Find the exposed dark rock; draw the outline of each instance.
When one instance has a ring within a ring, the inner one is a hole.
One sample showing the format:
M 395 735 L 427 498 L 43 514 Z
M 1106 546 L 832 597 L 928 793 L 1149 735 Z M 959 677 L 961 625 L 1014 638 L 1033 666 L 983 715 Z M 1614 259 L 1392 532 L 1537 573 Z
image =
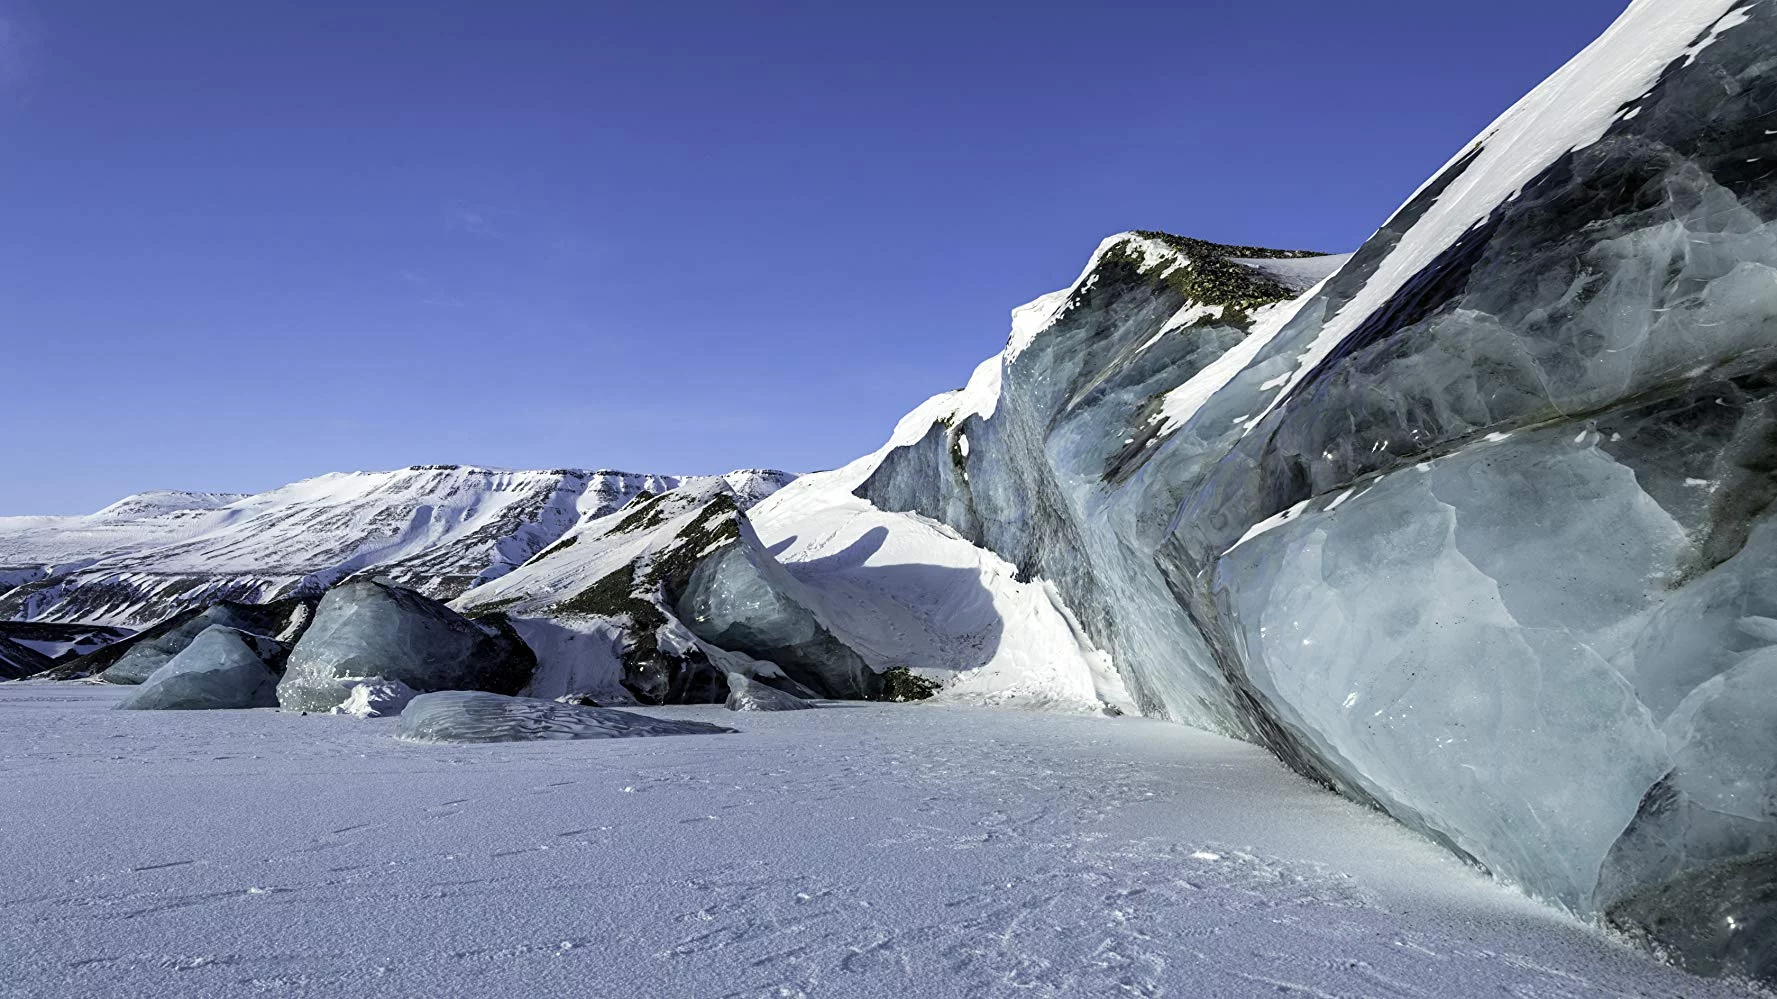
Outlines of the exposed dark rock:
M 62 663 L 93 652 L 130 637 L 135 632 L 125 628 L 76 622 L 12 621 L 0 621 L 0 638 L 6 638 L 39 652 L 53 663 Z
M 35 650 L 0 635 L 0 681 L 19 679 L 40 673 L 52 667 L 52 661 Z

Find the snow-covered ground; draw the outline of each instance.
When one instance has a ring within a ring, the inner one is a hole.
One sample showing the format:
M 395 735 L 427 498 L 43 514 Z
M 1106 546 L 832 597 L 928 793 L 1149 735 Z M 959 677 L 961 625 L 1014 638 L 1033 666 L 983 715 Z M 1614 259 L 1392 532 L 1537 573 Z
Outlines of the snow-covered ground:
M 253 712 L 111 712 L 117 688 L 25 682 L 0 685 L 0 996 L 895 996 L 1615 997 L 1737 996 L 1733 985 L 1690 978 L 1599 937 L 1493 882 L 1387 819 L 1298 780 L 1260 749 L 1159 722 L 903 705 L 835 706 L 816 711 L 739 715 L 712 707 L 647 709 L 650 715 L 713 721 L 739 730 L 732 735 L 454 747 L 396 742 L 393 721 Z

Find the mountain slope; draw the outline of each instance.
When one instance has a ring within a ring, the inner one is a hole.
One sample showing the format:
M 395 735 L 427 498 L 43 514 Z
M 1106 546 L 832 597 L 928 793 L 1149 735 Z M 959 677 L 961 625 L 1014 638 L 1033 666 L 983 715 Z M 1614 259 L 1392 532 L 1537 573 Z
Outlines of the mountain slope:
M 539 666 L 529 692 L 535 696 L 589 695 L 604 703 L 633 701 L 647 704 L 721 702 L 729 692 L 725 673 L 739 673 L 803 696 L 873 699 L 889 696 L 888 666 L 867 663 L 807 607 L 807 597 L 758 541 L 745 512 L 763 498 L 759 491 L 739 492 L 726 480 L 690 482 L 658 495 L 642 494 L 618 512 L 583 522 L 553 545 L 507 575 L 461 595 L 455 606 L 470 616 L 505 613 L 538 654 Z
M 0 681 L 18 679 L 36 674 L 50 668 L 52 661 L 37 651 L 0 634 Z
M 86 518 L 0 518 L 0 564 L 18 586 L 0 596 L 0 617 L 146 626 L 181 610 L 219 599 L 260 601 L 314 594 L 354 574 L 371 573 L 444 600 L 513 569 L 582 520 L 610 513 L 644 490 L 663 491 L 687 481 L 684 477 L 576 470 L 513 472 L 458 466 L 418 466 L 393 472 L 331 474 L 249 497 L 148 494 L 130 498 Z M 723 479 L 755 492 L 768 491 L 790 478 L 781 472 L 744 471 L 695 481 Z

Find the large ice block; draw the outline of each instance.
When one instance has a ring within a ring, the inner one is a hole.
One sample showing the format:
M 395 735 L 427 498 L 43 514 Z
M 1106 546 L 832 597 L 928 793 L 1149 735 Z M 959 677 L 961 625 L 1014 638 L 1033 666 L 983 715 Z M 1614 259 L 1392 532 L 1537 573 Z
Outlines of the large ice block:
M 115 707 L 125 710 L 184 710 L 275 707 L 277 677 L 266 663 L 281 660 L 287 649 L 273 639 L 220 625 L 212 625 L 201 632 L 180 652 L 155 671 Z
M 278 701 L 287 710 L 327 712 L 344 703 L 360 681 L 372 678 L 402 683 L 416 691 L 475 689 L 514 694 L 528 682 L 535 667 L 535 657 L 508 625 L 496 618 L 472 621 L 419 593 L 373 581 L 358 581 L 335 587 L 322 599 L 312 623 L 290 654 L 287 671 L 278 687 Z

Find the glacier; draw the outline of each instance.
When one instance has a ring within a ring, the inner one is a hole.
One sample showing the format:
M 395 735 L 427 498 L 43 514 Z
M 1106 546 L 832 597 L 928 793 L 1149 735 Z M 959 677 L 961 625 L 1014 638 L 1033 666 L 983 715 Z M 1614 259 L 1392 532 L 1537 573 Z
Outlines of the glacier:
M 1303 774 L 1384 811 L 1534 895 L 1642 938 L 1696 968 L 1770 979 L 1777 969 L 1768 931 L 1777 906 L 1777 771 L 1773 724 L 1773 417 L 1777 415 L 1777 63 L 1777 3 L 1635 3 L 1603 38 L 1492 126 L 1320 284 L 1287 305 L 1207 300 L 1205 260 L 1267 256 L 1144 232 L 1107 240 L 1074 287 L 1019 310 L 1007 351 L 861 467 L 800 479 L 752 513 L 767 541 L 801 532 L 791 505 L 844 487 L 876 508 L 934 520 L 1058 592 L 1091 646 L 1107 653 L 1142 711 L 1262 743 Z
M 428 689 L 482 685 L 501 694 L 425 694 L 403 709 L 402 729 L 571 737 L 609 727 L 550 699 L 579 694 L 603 704 L 715 704 L 757 685 L 788 696 L 937 702 L 1164 718 L 1263 746 L 1301 775 L 1394 818 L 1463 859 L 1582 919 L 1609 926 L 1701 973 L 1777 979 L 1777 318 L 1777 0 L 1635 0 L 1605 35 L 1475 138 L 1351 255 L 1227 245 L 1145 230 L 1105 239 L 1072 285 L 1015 310 L 1005 351 L 901 421 L 884 447 L 841 468 L 800 476 L 620 481 L 590 505 L 578 478 L 499 479 L 498 530 L 457 532 L 421 497 L 456 489 L 466 470 L 410 469 L 389 488 L 406 499 L 256 520 L 253 498 L 161 496 L 77 525 L 14 524 L 2 608 L 27 617 L 147 624 L 179 601 L 333 588 L 292 655 L 285 706 L 328 711 L 374 677 Z M 348 666 L 328 617 L 353 595 L 425 606 L 449 640 L 367 623 L 350 643 L 388 647 Z M 245 531 L 327 528 L 323 556 L 263 572 L 263 552 L 208 577 L 204 565 Z M 330 479 L 304 488 L 328 497 L 357 486 Z M 464 651 L 498 639 L 498 656 Z

